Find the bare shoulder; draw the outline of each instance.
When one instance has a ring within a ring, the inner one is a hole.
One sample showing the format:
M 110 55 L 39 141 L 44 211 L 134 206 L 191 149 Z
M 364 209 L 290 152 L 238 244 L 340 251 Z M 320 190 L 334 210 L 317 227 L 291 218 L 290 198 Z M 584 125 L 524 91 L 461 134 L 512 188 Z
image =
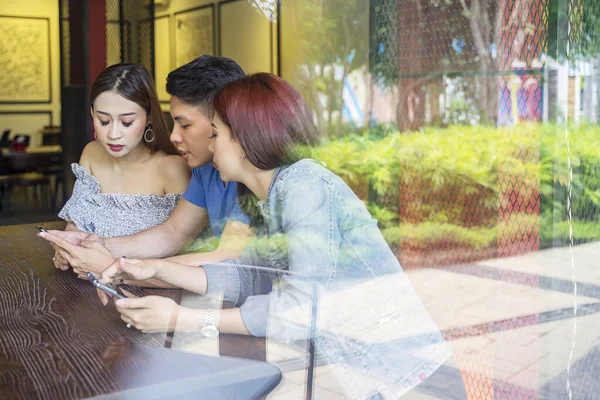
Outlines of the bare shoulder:
M 156 154 L 158 158 L 158 167 L 166 173 L 174 177 L 178 175 L 185 175 L 187 180 L 191 174 L 190 169 L 185 160 L 181 156 L 177 155 L 168 155 L 161 152 Z
M 191 176 L 191 170 L 183 158 L 178 155 L 168 155 L 161 152 L 155 154 L 154 157 L 156 161 L 155 166 L 163 182 L 165 193 L 181 193 L 185 191 L 189 183 L 189 180 Z
M 95 141 L 91 141 L 91 142 L 87 144 L 82 153 L 79 162 L 79 164 L 83 167 L 90 173 L 92 173 L 93 167 L 103 163 L 105 159 L 106 155 L 105 151 L 99 143 Z

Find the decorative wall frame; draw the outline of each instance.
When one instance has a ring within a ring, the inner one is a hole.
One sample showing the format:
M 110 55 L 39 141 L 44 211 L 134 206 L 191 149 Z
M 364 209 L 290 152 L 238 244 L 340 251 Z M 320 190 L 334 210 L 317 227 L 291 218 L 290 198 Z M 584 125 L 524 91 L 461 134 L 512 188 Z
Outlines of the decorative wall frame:
M 215 43 L 215 8 L 213 4 L 182 11 L 174 14 L 175 32 L 175 69 L 204 54 L 215 55 L 216 48 Z
M 0 15 L 0 71 L 0 104 L 27 103 L 31 104 L 52 103 L 52 96 L 51 57 L 50 44 L 50 18 L 26 17 Z

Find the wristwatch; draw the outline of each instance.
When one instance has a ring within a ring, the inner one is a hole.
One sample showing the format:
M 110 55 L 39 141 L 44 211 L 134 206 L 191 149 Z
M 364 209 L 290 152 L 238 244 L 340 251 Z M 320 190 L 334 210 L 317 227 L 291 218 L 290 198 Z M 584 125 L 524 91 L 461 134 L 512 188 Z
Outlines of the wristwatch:
M 200 333 L 205 337 L 210 338 L 215 337 L 219 335 L 219 331 L 217 327 L 215 315 L 215 309 L 205 309 L 204 320 L 203 326 L 200 329 Z

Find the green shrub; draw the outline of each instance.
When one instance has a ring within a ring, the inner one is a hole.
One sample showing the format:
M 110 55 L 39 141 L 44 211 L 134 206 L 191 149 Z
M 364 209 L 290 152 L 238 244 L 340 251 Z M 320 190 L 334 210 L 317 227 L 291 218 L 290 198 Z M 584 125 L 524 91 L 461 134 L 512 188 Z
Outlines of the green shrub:
M 591 125 L 565 126 L 532 123 L 505 128 L 474 126 L 453 126 L 446 128 L 425 128 L 420 132 L 400 133 L 390 126 L 376 127 L 359 135 L 355 134 L 330 142 L 310 153 L 352 185 L 368 183 L 368 208 L 384 230 L 384 235 L 390 243 L 398 243 L 400 239 L 421 241 L 425 244 L 449 239 L 473 248 L 481 248 L 496 240 L 498 230 L 507 228 L 498 225 L 498 208 L 508 208 L 511 196 L 516 192 L 527 205 L 540 197 L 541 216 L 530 215 L 538 221 L 524 224 L 527 230 L 539 225 L 543 243 L 558 235 L 564 238 L 568 215 L 566 206 L 569 181 L 569 165 L 573 169 L 571 199 L 575 241 L 597 240 L 600 229 L 600 207 L 600 127 Z M 410 223 L 402 219 L 400 210 L 411 215 Z M 408 197 L 413 199 L 411 204 L 400 204 Z
M 443 223 L 426 221 L 421 223 L 415 224 L 408 223 L 384 229 L 382 233 L 387 242 L 391 247 L 396 248 L 403 245 L 410 244 L 415 247 L 426 249 L 434 246 L 440 242 L 451 242 L 460 247 L 466 247 L 474 249 L 482 249 L 496 244 L 497 236 L 497 227 L 487 228 L 467 228 L 455 225 Z

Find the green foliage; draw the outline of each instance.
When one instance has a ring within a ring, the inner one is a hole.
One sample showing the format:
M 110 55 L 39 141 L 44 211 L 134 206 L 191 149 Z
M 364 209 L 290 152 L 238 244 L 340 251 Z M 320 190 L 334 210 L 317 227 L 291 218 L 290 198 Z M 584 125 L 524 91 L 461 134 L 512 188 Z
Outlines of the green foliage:
M 443 118 L 446 125 L 474 125 L 483 122 L 482 118 L 485 114 L 481 108 L 481 104 L 477 100 L 477 92 L 476 81 L 472 79 L 457 76 L 453 78 L 453 93 L 448 96 L 449 102 L 447 112 L 447 116 Z
M 372 68 L 374 79 L 381 85 L 388 87 L 392 86 L 397 83 L 398 77 L 398 42 L 397 4 L 396 0 L 372 0 L 374 16 L 374 29 L 373 33 L 374 37 L 371 38 L 373 44 L 371 50 Z
M 420 241 L 425 245 L 433 240 L 446 240 L 450 237 L 457 242 L 473 248 L 481 248 L 496 240 L 499 230 L 504 235 L 522 235 L 521 230 L 540 227 L 543 240 L 553 237 L 566 237 L 564 225 L 568 218 L 566 205 L 569 180 L 569 162 L 573 170 L 571 202 L 575 241 L 594 240 L 600 233 L 600 127 L 591 125 L 561 126 L 546 124 L 523 124 L 512 128 L 497 128 L 477 126 L 452 126 L 448 128 L 426 128 L 420 132 L 402 134 L 387 127 L 378 127 L 374 130 L 332 141 L 315 150 L 313 155 L 325 163 L 327 167 L 353 185 L 363 182 L 370 184 L 368 208 L 377 220 L 390 244 L 398 245 L 400 239 Z M 518 224 L 513 227 L 500 225 L 498 209 L 509 207 L 508 198 L 515 191 L 526 203 L 540 196 L 542 216 L 528 215 L 536 221 L 511 218 L 508 223 Z M 399 206 L 412 216 L 411 223 L 400 219 Z M 414 199 L 410 204 L 400 204 L 407 196 Z M 474 220 L 472 213 L 479 215 Z
M 571 59 L 590 59 L 600 54 L 600 3 L 596 0 L 578 0 L 573 2 L 572 10 L 569 14 L 570 30 L 569 39 L 571 51 Z
M 416 224 L 407 223 L 399 226 L 390 227 L 382 231 L 383 236 L 390 245 L 394 247 L 405 244 L 410 244 L 417 247 L 425 249 L 432 247 L 441 242 L 452 242 L 461 247 L 467 247 L 473 249 L 481 249 L 486 248 L 496 243 L 497 237 L 497 227 L 483 228 L 479 227 L 473 228 L 466 228 L 461 226 L 444 223 L 439 223 L 426 221 L 422 223 Z
M 359 142 L 349 137 L 340 140 L 330 142 L 323 146 L 312 150 L 312 156 L 323 163 L 326 167 L 341 177 L 349 183 L 357 183 L 359 178 L 370 172 L 365 168 L 362 162 L 362 149 Z
M 542 160 L 540 168 L 542 187 L 542 208 L 557 213 L 556 219 L 564 221 L 568 219 L 567 201 L 569 186 L 569 164 L 573 172 L 573 178 L 571 191 L 572 219 L 586 221 L 598 219 L 600 212 L 600 126 L 584 124 L 577 127 L 564 127 L 551 129 L 550 125 L 543 127 L 541 144 Z
M 368 205 L 368 209 L 374 219 L 376 219 L 380 228 L 385 228 L 391 226 L 397 219 L 397 213 L 385 207 L 381 207 L 376 204 L 372 203 Z
M 342 118 L 342 94 L 344 78 L 353 71 L 366 66 L 368 62 L 369 32 L 369 2 L 365 0 L 305 0 L 283 3 L 282 19 L 287 31 L 293 32 L 285 63 L 296 68 L 286 70 L 284 75 L 302 94 L 315 113 L 318 127 L 330 137 L 339 137 L 343 127 Z
M 210 252 L 216 250 L 219 244 L 219 238 L 215 236 L 211 236 L 213 237 L 197 239 L 193 242 L 185 249 L 179 254 L 199 253 Z
M 600 241 L 600 221 L 573 221 L 570 225 L 568 221 L 561 221 L 553 226 L 553 229 L 548 228 L 541 231 L 541 238 L 542 242 L 549 246 L 551 245 L 553 239 L 558 238 L 569 238 L 569 231 L 572 227 L 574 242 L 575 244 L 594 241 Z

